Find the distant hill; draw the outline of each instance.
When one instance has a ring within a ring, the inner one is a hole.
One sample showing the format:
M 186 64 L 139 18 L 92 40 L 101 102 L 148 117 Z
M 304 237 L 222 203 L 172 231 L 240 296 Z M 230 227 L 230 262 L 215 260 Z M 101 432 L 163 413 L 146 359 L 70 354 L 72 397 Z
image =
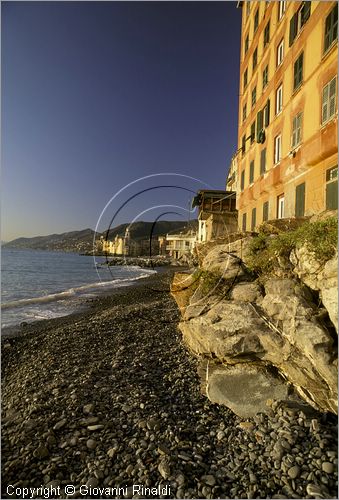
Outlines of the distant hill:
M 3 245 L 4 248 L 30 249 L 55 251 L 74 252 L 80 252 L 89 251 L 92 249 L 94 234 L 96 233 L 91 229 L 84 229 L 86 230 L 68 232 L 60 234 L 55 234 L 44 236 L 40 236 L 29 238 L 20 237 Z
M 60 234 L 54 234 L 46 236 L 40 236 L 29 238 L 20 237 L 2 245 L 5 248 L 28 249 L 56 251 L 83 253 L 91 252 L 93 245 L 93 240 L 95 233 L 92 229 L 84 229 L 86 230 L 68 232 Z M 181 231 L 187 229 L 187 222 L 177 221 L 159 221 L 154 225 L 153 236 L 167 235 L 167 233 Z M 130 234 L 132 239 L 140 240 L 141 239 L 149 239 L 153 224 L 152 222 L 135 222 L 130 227 Z M 125 223 L 118 226 L 110 230 L 108 239 L 113 239 L 116 235 L 123 236 L 129 224 Z M 190 228 L 197 229 L 197 221 L 190 221 Z M 97 240 L 101 235 L 106 238 L 107 231 L 101 233 L 97 233 Z

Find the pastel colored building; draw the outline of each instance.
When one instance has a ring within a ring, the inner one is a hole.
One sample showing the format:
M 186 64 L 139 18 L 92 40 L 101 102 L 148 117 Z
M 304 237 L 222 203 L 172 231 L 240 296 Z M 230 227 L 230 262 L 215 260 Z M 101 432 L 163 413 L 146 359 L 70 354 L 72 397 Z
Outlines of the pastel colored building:
M 264 221 L 269 219 L 307 216 L 338 208 L 338 140 L 337 80 L 338 60 L 338 2 L 304 1 L 242 1 L 237 4 L 242 10 L 242 24 L 239 105 L 238 148 L 235 164 L 237 172 L 235 176 L 240 227 L 244 230 L 253 230 Z

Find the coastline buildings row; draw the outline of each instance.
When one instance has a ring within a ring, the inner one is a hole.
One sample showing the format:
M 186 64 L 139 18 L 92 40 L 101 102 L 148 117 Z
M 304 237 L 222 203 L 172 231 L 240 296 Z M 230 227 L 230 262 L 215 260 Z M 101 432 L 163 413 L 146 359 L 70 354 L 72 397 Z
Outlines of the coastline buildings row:
M 242 12 L 241 35 L 238 134 L 238 147 L 231 161 L 226 182 L 226 190 L 200 190 L 193 200 L 193 206 L 199 209 L 197 234 L 191 231 L 163 236 L 153 243 L 155 253 L 179 258 L 192 251 L 196 244 L 223 237 L 234 231 L 255 231 L 262 222 L 275 219 L 303 217 L 338 209 L 338 107 L 337 103 L 338 67 L 338 3 L 334 1 L 247 1 L 237 1 L 237 6 Z M 128 235 L 106 243 L 107 253 L 133 256 L 137 250 Z M 144 251 L 149 252 L 149 241 L 144 244 Z

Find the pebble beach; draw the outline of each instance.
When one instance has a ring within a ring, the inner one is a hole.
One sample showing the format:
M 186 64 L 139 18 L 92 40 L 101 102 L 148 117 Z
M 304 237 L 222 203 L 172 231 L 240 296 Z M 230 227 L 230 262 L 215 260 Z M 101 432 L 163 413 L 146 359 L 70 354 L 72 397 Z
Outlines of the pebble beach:
M 26 325 L 14 336 L 4 336 L 2 342 L 2 498 L 30 498 L 306 498 L 337 498 L 337 417 L 330 414 L 321 414 L 306 405 L 288 406 L 273 404 L 268 415 L 260 414 L 250 419 L 240 419 L 227 408 L 211 403 L 201 392 L 196 360 L 183 345 L 178 329 L 179 311 L 168 291 L 173 272 L 169 271 L 147 278 L 138 284 L 92 300 L 85 311 L 65 317 Z

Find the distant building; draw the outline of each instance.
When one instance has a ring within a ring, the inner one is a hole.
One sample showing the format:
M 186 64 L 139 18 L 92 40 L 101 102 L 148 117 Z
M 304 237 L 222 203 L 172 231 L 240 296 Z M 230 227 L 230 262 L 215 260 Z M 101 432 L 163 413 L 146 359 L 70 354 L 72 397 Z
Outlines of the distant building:
M 185 256 L 191 255 L 195 245 L 196 241 L 196 232 L 193 230 L 189 230 L 186 232 L 181 232 L 177 234 L 166 234 L 166 253 L 170 256 L 176 259 L 179 259 Z
M 123 236 L 116 235 L 113 240 L 107 240 L 101 235 L 100 241 L 101 247 L 103 252 L 109 255 L 116 256 L 126 256 L 135 257 L 148 255 L 158 255 L 159 251 L 159 243 L 156 237 L 152 238 L 151 247 L 150 246 L 150 239 L 132 239 L 130 236 L 130 230 L 128 226 L 125 231 L 125 235 Z
M 130 241 L 129 230 L 127 227 L 125 233 L 123 237 L 116 235 L 113 240 L 108 240 L 101 236 L 102 247 L 102 251 L 110 255 L 121 256 L 125 256 L 129 255 L 129 249 Z
M 214 190 L 200 190 L 193 200 L 192 207 L 198 207 L 199 211 L 198 222 L 198 233 L 197 240 L 199 243 L 209 241 L 218 238 L 226 237 L 229 233 L 238 231 L 238 223 L 236 205 L 236 193 L 232 191 Z
M 236 154 L 232 157 L 226 182 L 226 190 L 228 191 L 232 191 L 237 193 L 238 189 L 238 159 L 237 161 L 238 155 Z
M 338 3 L 324 1 L 239 1 L 237 6 L 242 8 L 242 20 L 238 132 L 237 199 L 240 226 L 244 230 L 253 230 L 266 219 L 300 217 L 338 208 L 338 130 L 337 89 L 338 47 Z M 230 178 L 227 184 L 233 186 Z

